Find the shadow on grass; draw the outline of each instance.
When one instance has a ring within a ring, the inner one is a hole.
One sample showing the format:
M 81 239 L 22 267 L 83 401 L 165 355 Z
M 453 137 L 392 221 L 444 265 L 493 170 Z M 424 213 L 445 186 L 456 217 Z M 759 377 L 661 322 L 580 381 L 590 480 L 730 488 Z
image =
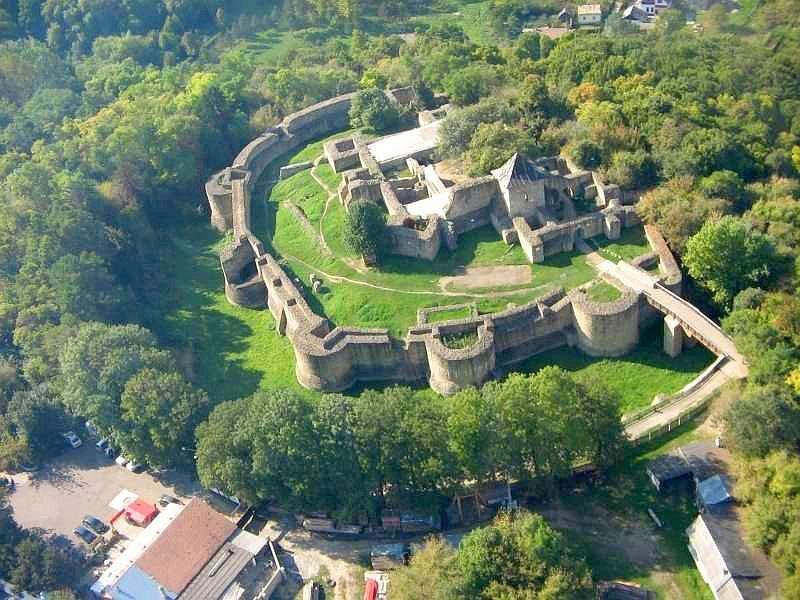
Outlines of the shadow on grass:
M 254 393 L 258 388 L 262 374 L 243 366 L 242 361 L 230 356 L 244 352 L 248 346 L 246 340 L 254 331 L 246 322 L 220 310 L 219 295 L 225 292 L 217 248 L 219 234 L 206 224 L 184 228 L 180 233 L 182 237 L 173 241 L 168 263 L 173 287 L 164 293 L 161 318 L 154 326 L 160 337 L 180 354 L 186 355 L 192 371 L 192 378 L 208 392 L 214 402 L 234 399 Z
M 669 572 L 689 598 L 707 598 L 706 592 L 687 547 L 686 529 L 697 515 L 691 482 L 683 482 L 658 493 L 645 472 L 646 464 L 655 456 L 695 438 L 696 422 L 690 422 L 649 443 L 629 448 L 621 462 L 607 471 L 599 482 L 578 484 L 564 491 L 555 501 L 538 506 L 546 512 L 564 510 L 573 516 L 574 523 L 560 529 L 579 555 L 585 556 L 596 581 L 609 580 L 638 581 L 662 593 L 658 597 L 670 598 L 669 590 L 660 589 L 665 581 L 651 577 L 654 573 Z M 664 526 L 658 529 L 647 513 L 652 508 Z M 621 549 L 619 540 L 629 540 L 634 549 Z M 643 552 L 637 554 L 640 545 Z

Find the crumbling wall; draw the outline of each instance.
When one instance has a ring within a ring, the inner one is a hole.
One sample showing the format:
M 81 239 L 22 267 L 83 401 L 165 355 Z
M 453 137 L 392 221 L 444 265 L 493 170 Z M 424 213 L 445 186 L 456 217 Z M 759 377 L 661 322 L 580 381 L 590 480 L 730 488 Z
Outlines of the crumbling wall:
M 449 191 L 448 203 L 445 209 L 445 218 L 452 223 L 456 234 L 464 233 L 487 224 L 490 222 L 491 205 L 499 193 L 499 187 L 495 178 L 490 175 L 463 183 L 452 187 Z
M 390 252 L 394 254 L 428 260 L 433 260 L 437 256 L 442 244 L 442 230 L 444 226 L 440 218 L 434 216 L 428 219 L 425 229 L 421 231 L 417 229 L 405 226 L 402 222 L 398 222 L 387 224 L 387 234 L 390 240 Z
M 334 328 L 328 320 L 314 313 L 296 284 L 250 230 L 250 191 L 264 169 L 275 158 L 318 136 L 346 126 L 351 94 L 315 105 L 288 117 L 279 128 L 274 128 L 247 145 L 234 161 L 234 166 L 212 177 L 205 186 L 215 227 L 234 230 L 235 241 L 220 254 L 227 298 L 233 303 L 249 306 L 266 305 L 274 317 L 278 331 L 289 338 L 295 351 L 297 380 L 307 388 L 325 391 L 344 390 L 359 381 L 393 380 L 407 382 L 428 379 L 432 387 L 446 394 L 480 383 L 494 375 L 497 366 L 509 365 L 559 345 L 575 343 L 590 354 L 615 355 L 629 351 L 638 341 L 639 298 L 630 293 L 617 302 L 597 305 L 574 293 L 554 292 L 526 305 L 490 315 L 449 322 L 438 326 L 422 325 L 411 328 L 403 341 L 393 338 L 386 329 Z M 452 224 L 433 217 L 424 231 L 414 233 L 417 255 L 429 254 L 441 240 L 489 222 L 489 212 L 499 190 L 495 179 L 488 176 L 451 189 Z M 477 330 L 478 341 L 468 348 L 454 349 L 442 345 L 441 336 L 460 331 Z M 675 262 L 662 239 L 651 243 L 669 272 Z M 380 191 L 382 176 L 379 171 L 367 188 Z M 635 214 L 614 212 L 623 223 Z
M 658 229 L 651 225 L 645 225 L 644 228 L 645 235 L 653 251 L 658 255 L 659 263 L 659 270 L 662 275 L 662 284 L 676 294 L 680 295 L 682 287 L 682 275 L 675 258 L 662 235 Z

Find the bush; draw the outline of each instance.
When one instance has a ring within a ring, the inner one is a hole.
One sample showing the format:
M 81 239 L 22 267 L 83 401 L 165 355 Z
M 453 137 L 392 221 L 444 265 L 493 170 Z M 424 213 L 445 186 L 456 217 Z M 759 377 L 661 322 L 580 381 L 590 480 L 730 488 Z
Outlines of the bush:
M 388 130 L 397 125 L 400 116 L 397 108 L 381 89 L 371 88 L 358 92 L 352 102 L 349 114 L 350 122 L 353 127 L 373 132 L 380 132 Z
M 471 141 L 465 157 L 465 161 L 470 175 L 476 176 L 488 174 L 491 170 L 500 167 L 515 153 L 531 156 L 538 155 L 538 150 L 530 136 L 520 129 L 498 122 L 496 123 L 484 123 L 479 126 Z
M 625 189 L 636 189 L 649 187 L 655 183 L 657 176 L 656 166 L 651 156 L 643 150 L 638 150 L 634 152 L 621 151 L 614 154 L 609 167 L 605 173 L 610 183 L 614 183 Z
M 376 204 L 365 201 L 356 201 L 349 206 L 345 221 L 344 234 L 344 242 L 349 249 L 365 257 L 372 257 L 379 258 L 386 245 L 386 227 L 384 214 Z
M 585 169 L 593 169 L 599 166 L 602 161 L 602 150 L 597 144 L 589 140 L 580 140 L 570 145 L 567 150 L 568 153 L 578 166 Z

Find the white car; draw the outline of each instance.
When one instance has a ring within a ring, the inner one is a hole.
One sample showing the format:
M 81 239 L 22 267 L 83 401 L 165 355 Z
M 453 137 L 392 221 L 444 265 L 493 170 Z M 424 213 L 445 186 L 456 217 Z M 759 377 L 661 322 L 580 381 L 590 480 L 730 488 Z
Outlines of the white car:
M 73 448 L 77 448 L 82 446 L 82 441 L 74 432 L 70 431 L 62 434 L 67 443 Z
M 123 456 L 125 455 L 120 454 L 115 460 L 115 463 L 120 466 L 125 466 L 129 462 L 127 457 Z
M 130 471 L 134 473 L 136 473 L 140 472 L 143 468 L 141 464 L 132 459 L 127 463 L 126 468 Z

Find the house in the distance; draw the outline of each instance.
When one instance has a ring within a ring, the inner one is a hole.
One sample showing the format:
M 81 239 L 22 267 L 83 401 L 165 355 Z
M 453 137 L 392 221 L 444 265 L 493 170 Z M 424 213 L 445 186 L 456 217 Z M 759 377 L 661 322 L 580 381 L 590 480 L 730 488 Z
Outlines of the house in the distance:
M 256 564 L 267 544 L 266 540 L 237 528 L 236 524 L 214 510 L 203 501 L 195 498 L 186 505 L 168 504 L 158 515 L 126 548 L 103 573 L 90 589 L 95 597 L 107 600 L 211 600 L 240 598 L 244 591 L 238 579 L 247 568 Z
M 651 481 L 660 492 L 664 492 L 668 485 L 680 480 L 691 481 L 699 514 L 687 530 L 689 550 L 700 573 L 716 600 L 758 600 L 772 597 L 779 587 L 779 574 L 763 553 L 748 546 L 745 541 L 740 514 L 734 495 L 733 481 L 726 470 L 731 456 L 726 449 L 707 442 L 695 442 L 661 456 L 648 464 L 646 471 Z
M 577 26 L 597 26 L 601 24 L 602 20 L 602 10 L 600 4 L 586 4 L 577 6 L 576 15 L 577 15 L 576 22 Z
M 623 11 L 623 18 L 636 21 L 646 21 L 655 19 L 658 15 L 672 6 L 672 0 L 636 0 Z

